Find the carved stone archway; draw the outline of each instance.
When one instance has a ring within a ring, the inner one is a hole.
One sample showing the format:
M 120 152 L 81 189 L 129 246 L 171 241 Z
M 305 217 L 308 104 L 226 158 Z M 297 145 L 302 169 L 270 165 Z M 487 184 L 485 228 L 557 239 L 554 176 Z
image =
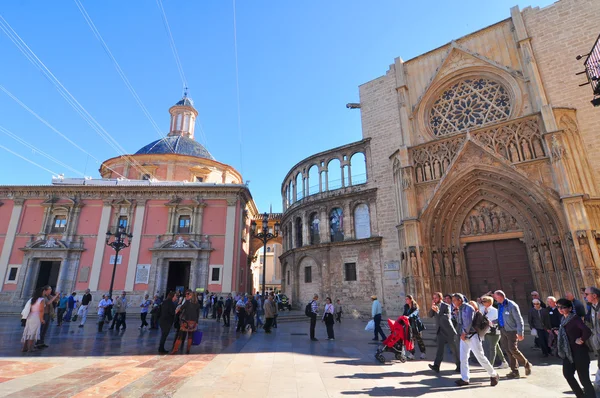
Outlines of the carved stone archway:
M 524 242 L 527 248 L 531 270 L 537 288 L 543 294 L 555 294 L 576 288 L 577 277 L 570 260 L 563 255 L 566 246 L 564 222 L 558 194 L 528 179 L 505 160 L 497 157 L 468 139 L 448 173 L 440 182 L 421 217 L 421 227 L 426 265 L 430 269 L 422 275 L 433 275 L 431 281 L 435 289 L 477 294 L 481 292 L 470 292 L 463 247 L 470 241 L 479 241 L 518 238 Z M 469 225 L 474 211 L 484 212 L 478 220 L 477 232 L 469 231 L 465 225 Z M 501 211 L 504 215 L 504 223 L 509 225 L 500 227 L 500 220 L 492 221 L 492 210 L 498 218 Z M 452 259 L 448 273 L 448 262 L 444 265 L 444 257 Z

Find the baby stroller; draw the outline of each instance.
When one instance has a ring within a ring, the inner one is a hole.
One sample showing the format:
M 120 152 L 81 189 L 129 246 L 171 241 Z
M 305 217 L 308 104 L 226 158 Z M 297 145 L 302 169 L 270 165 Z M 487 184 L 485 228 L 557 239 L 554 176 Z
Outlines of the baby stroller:
M 405 351 L 414 349 L 414 345 L 411 338 L 410 324 L 407 316 L 401 316 L 395 321 L 388 319 L 388 323 L 391 333 L 383 342 L 382 346 L 378 348 L 375 354 L 375 358 L 381 363 L 385 363 L 385 358 L 383 354 L 385 352 L 394 352 L 396 359 L 404 363 L 407 359 Z

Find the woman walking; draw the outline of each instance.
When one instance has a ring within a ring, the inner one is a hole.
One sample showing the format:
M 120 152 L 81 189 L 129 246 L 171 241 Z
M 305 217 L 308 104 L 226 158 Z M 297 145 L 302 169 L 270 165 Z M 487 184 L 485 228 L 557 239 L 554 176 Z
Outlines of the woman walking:
M 42 324 L 44 324 L 44 316 L 45 300 L 43 296 L 45 288 L 43 287 L 36 290 L 29 304 L 30 305 L 30 309 L 26 319 L 25 327 L 21 341 L 24 343 L 22 351 L 25 352 L 30 352 L 37 351 L 33 344 L 40 339 L 40 332 Z
M 484 307 L 482 313 L 485 315 L 492 325 L 488 333 L 486 333 L 484 338 L 487 348 L 486 356 L 493 367 L 496 357 L 501 358 L 501 364 L 499 368 L 502 369 L 508 368 L 508 364 L 505 359 L 499 344 L 500 338 L 500 334 L 498 322 L 498 310 L 493 305 L 493 299 L 490 295 L 481 297 L 481 301 Z
M 558 354 L 563 360 L 563 375 L 566 380 L 577 397 L 587 397 L 592 398 L 596 396 L 593 386 L 590 380 L 590 374 L 589 370 L 590 360 L 588 347 L 585 343 L 591 336 L 591 331 L 576 314 L 572 313 L 573 303 L 567 299 L 561 298 L 556 302 L 560 314 L 563 315 L 558 334 L 557 344 Z M 574 377 L 576 370 L 583 389 Z
M 532 300 L 533 307 L 529 311 L 528 319 L 530 328 L 533 334 L 534 329 L 537 336 L 536 340 L 541 350 L 544 358 L 548 357 L 550 353 L 550 349 L 548 345 L 548 334 L 547 330 L 550 330 L 550 318 L 548 312 L 541 307 L 541 302 L 537 299 Z
M 180 328 L 172 350 L 170 354 L 172 355 L 177 353 L 184 339 L 187 338 L 188 343 L 186 351 L 186 354 L 189 354 L 191 349 L 193 334 L 197 329 L 197 324 L 200 313 L 200 307 L 196 295 L 189 288 L 185 293 L 185 302 L 176 311 L 180 316 L 179 320 L 180 324 Z
M 161 303 L 160 314 L 158 322 L 161 330 L 161 337 L 158 350 L 160 354 L 167 354 L 168 352 L 164 346 L 167 338 L 175 320 L 176 301 L 175 292 L 171 290 L 168 294 L 165 300 Z
M 421 351 L 420 359 L 426 359 L 426 349 L 421 333 L 425 328 L 419 316 L 419 306 L 411 295 L 407 295 L 405 300 L 404 311 L 403 315 L 408 317 L 409 319 L 413 338 L 416 342 L 419 347 L 420 353 Z M 409 359 L 414 359 L 414 355 L 416 351 L 414 348 L 407 355 Z
M 335 322 L 334 317 L 334 307 L 331 298 L 327 296 L 324 312 L 322 319 L 326 326 L 328 340 L 335 340 L 334 335 L 334 329 L 333 327 Z

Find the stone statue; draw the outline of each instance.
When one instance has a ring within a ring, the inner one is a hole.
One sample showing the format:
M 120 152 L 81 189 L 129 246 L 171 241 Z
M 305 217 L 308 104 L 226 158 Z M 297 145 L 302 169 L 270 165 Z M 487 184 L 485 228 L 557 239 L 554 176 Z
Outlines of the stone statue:
M 443 261 L 445 276 L 451 276 L 452 274 L 452 266 L 448 256 L 448 254 L 446 251 L 443 256 Z
M 177 240 L 170 246 L 173 248 L 184 248 L 188 247 L 184 240 L 180 235 Z
M 409 271 L 407 267 L 407 262 L 406 255 L 403 251 L 401 254 L 401 266 L 402 276 L 404 277 L 408 276 Z
M 411 251 L 410 256 L 410 262 L 413 276 L 419 276 L 418 268 L 418 264 L 416 256 L 414 251 Z
M 420 255 L 420 263 L 422 271 L 424 277 L 428 277 L 429 275 L 429 267 L 424 264 L 426 264 L 424 258 L 423 252 L 421 250 Z
M 463 224 L 461 233 L 466 236 L 471 234 L 470 224 L 468 220 L 464 220 L 466 221 Z
M 453 261 L 455 274 L 456 276 L 460 276 L 462 272 L 461 267 L 460 261 L 457 253 L 454 253 L 453 256 Z
M 519 156 L 518 151 L 514 143 L 515 142 L 511 142 L 509 146 L 510 158 L 511 162 L 515 163 L 520 161 L 520 157 Z
M 584 263 L 584 267 L 587 268 L 594 268 L 595 265 L 594 262 L 588 242 L 587 238 L 585 237 L 580 237 L 579 240 L 579 245 Z
M 56 240 L 52 237 L 50 237 L 45 243 L 43 246 L 45 248 L 53 248 L 57 247 Z
M 496 213 L 492 211 L 491 215 L 492 227 L 492 231 L 496 233 L 499 232 L 499 219 Z
M 422 168 L 419 166 L 417 166 L 415 171 L 416 173 L 416 182 L 418 183 L 423 181 L 423 177 Z
M 478 231 L 477 226 L 477 220 L 475 216 L 473 215 L 470 216 L 471 230 L 471 234 L 477 234 Z
M 566 265 L 564 259 L 564 254 L 561 247 L 560 243 L 556 243 L 555 245 L 556 253 L 557 254 L 555 264 L 556 262 L 557 268 L 557 269 L 562 270 L 566 270 Z
M 502 232 L 506 232 L 508 229 L 505 213 L 501 211 L 499 215 L 499 230 Z
M 478 227 L 479 233 L 483 234 L 486 233 L 486 225 L 482 215 L 480 214 L 478 217 Z
M 487 234 L 493 232 L 493 228 L 492 221 L 490 215 L 490 210 L 486 207 L 482 207 L 481 211 L 485 226 L 485 230 Z
M 434 178 L 432 178 L 431 165 L 428 163 L 430 162 L 426 162 L 424 166 L 425 174 L 425 181 L 430 181 Z
M 521 141 L 522 151 L 523 149 L 524 160 L 528 160 L 532 159 L 532 155 L 530 150 L 528 142 L 524 139 Z
M 441 274 L 441 269 L 437 254 L 434 253 L 433 256 L 433 261 L 434 275 L 436 276 L 440 276 Z
M 509 225 L 510 230 L 516 230 L 518 229 L 518 225 L 516 220 L 515 218 L 511 216 L 510 219 L 510 227 Z
M 537 273 L 543 273 L 543 270 L 541 262 L 541 258 L 539 253 L 537 247 L 534 246 L 532 249 L 533 255 L 533 262 L 534 268 Z
M 544 152 L 540 142 L 539 139 L 535 138 L 533 140 L 533 145 L 535 154 L 535 158 L 540 158 L 538 157 L 544 156 Z
M 554 270 L 553 262 L 552 259 L 551 252 L 549 248 L 547 248 L 544 253 L 544 263 L 545 269 L 547 269 L 551 271 Z
M 433 177 L 434 179 L 441 178 L 441 174 L 439 166 L 439 162 L 436 158 L 433 163 Z

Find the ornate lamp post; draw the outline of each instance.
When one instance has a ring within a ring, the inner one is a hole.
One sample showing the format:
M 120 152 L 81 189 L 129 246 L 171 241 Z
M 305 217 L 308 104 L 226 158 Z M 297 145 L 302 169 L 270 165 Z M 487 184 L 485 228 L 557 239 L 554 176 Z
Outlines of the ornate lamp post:
M 268 224 L 269 214 L 265 212 L 262 219 L 262 229 L 257 234 L 257 223 L 254 221 L 252 221 L 251 226 L 251 236 L 263 242 L 263 258 L 262 281 L 262 293 L 264 297 L 266 291 L 265 287 L 266 277 L 266 251 L 267 243 L 271 240 L 278 237 L 279 233 L 280 225 L 277 221 L 274 226 L 274 233 L 269 232 Z
M 109 292 L 109 298 L 113 299 L 112 298 L 113 287 L 114 283 L 115 275 L 118 259 L 119 252 L 123 249 L 130 246 L 133 235 L 126 233 L 125 227 L 119 226 L 115 233 L 111 233 L 110 230 L 106 233 L 106 244 L 111 247 L 115 250 L 115 255 L 113 265 L 113 269 Z M 111 242 L 110 240 L 111 236 L 114 236 L 114 240 Z

